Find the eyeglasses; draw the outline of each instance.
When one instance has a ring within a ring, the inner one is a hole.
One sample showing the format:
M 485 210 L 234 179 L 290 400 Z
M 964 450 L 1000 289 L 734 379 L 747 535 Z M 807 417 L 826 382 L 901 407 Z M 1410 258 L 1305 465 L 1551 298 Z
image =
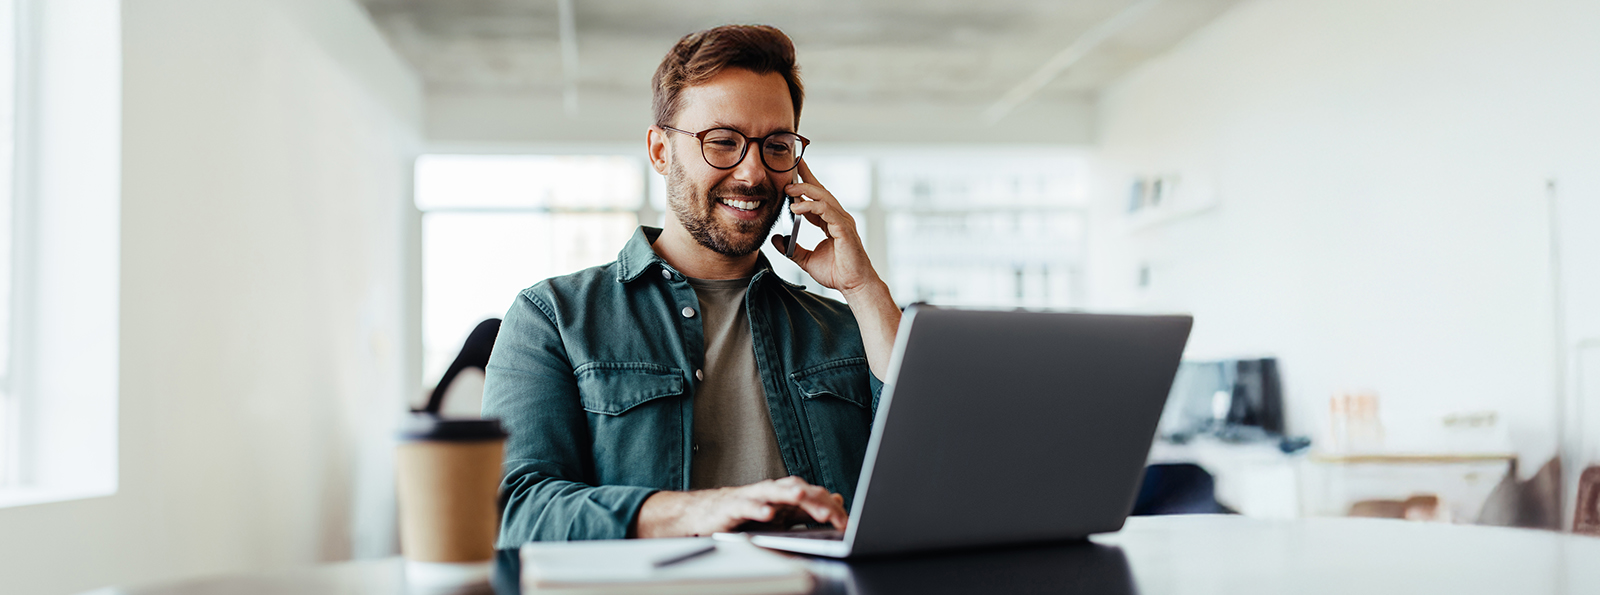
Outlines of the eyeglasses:
M 696 133 L 661 125 L 664 130 L 696 137 L 701 143 L 703 157 L 708 164 L 717 169 L 733 169 L 743 160 L 752 141 L 760 146 L 760 157 L 765 167 L 776 172 L 786 172 L 796 168 L 809 140 L 793 132 L 776 132 L 763 137 L 748 137 L 735 129 L 719 127 Z

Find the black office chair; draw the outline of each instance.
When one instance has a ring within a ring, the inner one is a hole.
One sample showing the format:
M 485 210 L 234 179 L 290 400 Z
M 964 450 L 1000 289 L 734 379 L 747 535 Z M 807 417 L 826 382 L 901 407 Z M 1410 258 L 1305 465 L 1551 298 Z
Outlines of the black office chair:
M 1148 464 L 1131 516 L 1194 514 L 1238 514 L 1216 501 L 1213 476 L 1195 464 Z
M 468 336 L 458 357 L 454 360 L 430 394 L 428 401 L 424 407 L 413 412 L 422 413 L 439 414 L 443 405 L 443 400 L 451 384 L 462 371 L 471 368 L 485 370 L 502 321 L 496 317 L 480 322 Z

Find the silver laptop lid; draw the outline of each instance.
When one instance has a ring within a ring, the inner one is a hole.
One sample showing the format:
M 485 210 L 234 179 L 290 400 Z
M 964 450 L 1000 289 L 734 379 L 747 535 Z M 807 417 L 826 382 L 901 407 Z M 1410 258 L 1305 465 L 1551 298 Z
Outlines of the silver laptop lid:
M 912 306 L 903 319 L 852 508 L 852 520 L 845 538 L 851 556 L 1068 539 L 1120 529 L 1132 506 L 1148 451 L 1192 324 L 1191 316 L 1140 316 L 1042 312 L 950 310 Z

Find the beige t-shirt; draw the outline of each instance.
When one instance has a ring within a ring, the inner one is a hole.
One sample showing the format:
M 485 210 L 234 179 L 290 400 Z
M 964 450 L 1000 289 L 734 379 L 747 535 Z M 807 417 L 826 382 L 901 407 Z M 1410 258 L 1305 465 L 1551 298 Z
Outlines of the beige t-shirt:
M 752 337 L 744 300 L 749 279 L 703 280 L 690 278 L 689 282 L 695 289 L 701 308 L 701 323 L 704 329 L 706 352 L 702 379 L 694 395 L 690 489 L 700 489 L 745 485 L 767 479 L 781 478 L 788 474 L 780 453 L 759 371 L 756 365 Z

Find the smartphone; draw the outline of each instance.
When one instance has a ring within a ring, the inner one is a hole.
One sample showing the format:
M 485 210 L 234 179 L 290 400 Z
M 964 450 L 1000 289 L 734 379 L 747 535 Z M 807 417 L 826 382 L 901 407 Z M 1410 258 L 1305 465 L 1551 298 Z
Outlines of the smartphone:
M 798 232 L 804 217 L 795 214 L 791 209 L 785 208 L 792 222 L 792 229 L 785 252 L 785 256 L 789 258 L 793 257 L 798 241 Z M 801 183 L 802 179 L 797 173 L 796 178 L 796 183 Z M 794 198 L 790 197 L 786 199 L 789 204 L 794 203 Z
M 798 233 L 803 217 L 795 215 L 792 210 L 788 210 L 789 216 L 792 221 L 793 225 L 785 252 L 785 256 L 789 258 L 793 258 L 798 242 Z

